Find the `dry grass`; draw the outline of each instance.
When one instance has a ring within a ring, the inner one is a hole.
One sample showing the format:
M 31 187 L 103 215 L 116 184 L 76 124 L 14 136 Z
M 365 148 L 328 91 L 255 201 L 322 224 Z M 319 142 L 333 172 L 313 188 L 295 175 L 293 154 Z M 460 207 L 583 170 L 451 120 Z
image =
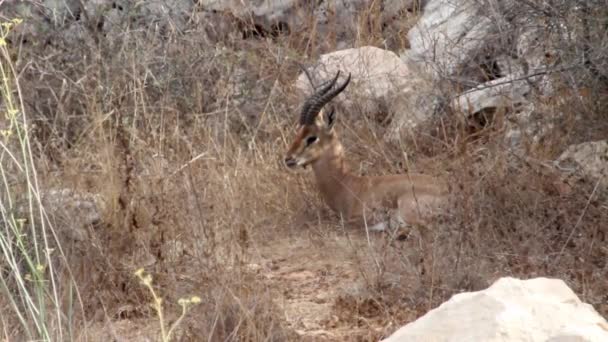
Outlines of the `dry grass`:
M 481 289 L 503 275 L 560 277 L 604 316 L 608 315 L 606 278 L 608 269 L 606 194 L 594 190 L 594 184 L 563 185 L 561 177 L 541 162 L 569 143 L 608 133 L 605 126 L 596 125 L 593 133 L 575 129 L 567 141 L 549 137 L 553 147 L 527 160 L 518 159 L 502 148 L 499 123 L 473 135 L 460 122 L 444 117 L 442 134 L 420 134 L 400 146 L 388 145 L 381 140 L 386 128 L 371 122 L 340 122 L 339 128 L 355 170 L 370 174 L 404 171 L 403 148 L 407 149 L 413 169 L 450 176 L 455 189 L 454 210 L 440 217 L 430 231 L 431 243 L 424 248 L 414 232 L 406 239 L 388 234 L 369 237 L 355 227 L 341 227 L 339 219 L 325 208 L 315 192 L 311 175 L 287 173 L 280 162 L 293 131 L 298 100 L 291 89 L 299 69 L 292 61 L 315 49 L 313 30 L 266 39 L 255 36 L 244 40 L 238 31 L 215 42 L 204 36 L 211 28 L 195 23 L 184 33 L 127 28 L 117 36 L 88 38 L 75 42 L 56 37 L 54 44 L 43 47 L 22 46 L 18 64 L 27 112 L 35 118 L 34 141 L 39 175 L 45 188 L 68 188 L 101 195 L 104 204 L 101 222 L 87 227 L 85 241 L 62 241 L 83 300 L 85 318 L 75 326 L 82 339 L 97 340 L 135 332 L 117 330 L 122 322 L 154 322 L 149 295 L 132 274 L 142 266 L 155 277 L 154 284 L 164 299 L 170 322 L 179 315 L 178 298 L 198 294 L 203 302 L 192 310 L 177 332 L 176 339 L 224 341 L 298 340 L 296 332 L 306 326 L 289 317 L 286 302 L 304 308 L 305 302 L 292 301 L 300 290 L 325 291 L 334 297 L 318 299 L 331 313 L 316 330 L 334 331 L 336 340 L 354 335 L 361 340 L 379 339 L 460 291 Z M 381 27 L 371 20 L 355 39 L 361 45 L 380 43 Z M 596 95 L 586 103 L 589 123 L 601 122 L 604 98 Z M 567 101 L 547 106 L 548 110 L 567 110 L 575 105 Z M 71 230 L 70 218 L 57 211 L 55 221 Z M 321 285 L 332 288 L 315 288 L 304 273 L 312 270 Z M 99 323 L 111 328 L 109 337 L 95 328 Z M 139 327 L 153 336 L 156 332 L 144 323 Z M 18 335 L 2 317 L 5 330 Z

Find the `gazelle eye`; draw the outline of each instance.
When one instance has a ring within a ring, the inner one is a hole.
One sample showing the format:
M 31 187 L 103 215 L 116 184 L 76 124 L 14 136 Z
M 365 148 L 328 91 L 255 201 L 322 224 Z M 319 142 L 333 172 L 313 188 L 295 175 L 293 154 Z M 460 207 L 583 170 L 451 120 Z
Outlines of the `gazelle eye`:
M 318 138 L 315 136 L 311 136 L 306 139 L 306 146 L 308 146 L 316 142 Z

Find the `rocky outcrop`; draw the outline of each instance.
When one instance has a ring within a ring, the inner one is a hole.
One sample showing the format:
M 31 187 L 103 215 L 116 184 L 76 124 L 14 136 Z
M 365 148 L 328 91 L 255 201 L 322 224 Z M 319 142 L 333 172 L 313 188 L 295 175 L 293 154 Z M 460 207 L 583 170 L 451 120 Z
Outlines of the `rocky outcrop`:
M 608 341 L 608 322 L 597 313 L 591 305 L 583 303 L 562 280 L 543 278 L 520 280 L 512 278 L 501 278 L 486 290 L 455 295 L 449 300 L 417 320 L 401 328 L 383 342 L 450 341 L 508 341 L 513 342 L 522 341 L 570 341 L 593 342 Z
M 508 120 L 514 122 L 507 129 L 505 140 L 510 147 L 520 148 L 525 137 L 535 141 L 550 128 L 552 118 L 544 116 L 536 117 L 532 124 L 528 119 L 535 116 L 531 95 L 549 95 L 553 90 L 550 78 L 544 73 L 554 54 L 550 45 L 545 42 L 547 32 L 537 28 L 543 26 L 530 16 L 513 17 L 513 13 L 518 13 L 517 3 L 509 0 L 494 4 L 495 6 L 481 6 L 477 0 L 430 0 L 423 9 L 422 16 L 408 34 L 411 48 L 400 55 L 410 67 L 415 66 L 421 70 L 436 84 L 456 85 L 460 89 L 466 90 L 453 98 L 453 87 L 449 86 L 444 90 L 450 94 L 445 97 L 450 99 L 448 105 L 453 111 L 470 117 L 478 113 L 486 113 L 499 109 L 508 115 Z
M 544 43 L 547 33 L 537 28 L 545 25 L 528 17 L 514 18 L 512 13 L 517 13 L 518 3 L 509 0 L 495 3 L 495 6 L 484 6 L 474 0 L 430 0 L 423 9 L 422 15 L 416 24 L 408 33 L 410 49 L 403 51 L 401 55 L 406 62 L 419 65 L 437 80 L 447 76 L 459 75 L 470 81 L 483 82 L 497 77 L 530 75 L 546 67 L 553 53 L 550 46 Z

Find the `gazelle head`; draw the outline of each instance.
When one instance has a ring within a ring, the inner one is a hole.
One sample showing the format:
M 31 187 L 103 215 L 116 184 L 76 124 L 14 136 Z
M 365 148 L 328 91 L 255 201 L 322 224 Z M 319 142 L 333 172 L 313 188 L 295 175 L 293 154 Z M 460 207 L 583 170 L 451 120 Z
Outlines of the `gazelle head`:
M 323 111 L 323 107 L 344 90 L 350 82 L 350 73 L 343 83 L 334 88 L 340 74 L 339 70 L 333 79 L 322 84 L 319 90 L 314 93 L 304 102 L 300 116 L 299 126 L 295 139 L 286 154 L 285 161 L 285 165 L 290 168 L 305 167 L 318 159 L 330 148 L 334 142 L 334 135 L 333 128 L 336 116 L 334 107 Z

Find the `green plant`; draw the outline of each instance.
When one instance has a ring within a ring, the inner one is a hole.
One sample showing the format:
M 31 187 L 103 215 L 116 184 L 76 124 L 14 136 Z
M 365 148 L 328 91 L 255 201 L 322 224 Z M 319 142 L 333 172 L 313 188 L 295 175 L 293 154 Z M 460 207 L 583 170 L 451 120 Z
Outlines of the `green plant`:
M 20 19 L 0 23 L 0 83 L 1 111 L 4 115 L 0 123 L 0 183 L 2 187 L 0 198 L 0 252 L 2 256 L 0 263 L 3 270 L 0 274 L 0 287 L 4 294 L 4 299 L 0 305 L 8 305 L 15 316 L 8 316 L 8 324 L 19 322 L 22 329 L 18 332 L 11 330 L 13 334 L 25 334 L 29 340 L 40 340 L 44 341 L 72 339 L 73 311 L 72 298 L 68 299 L 67 310 L 64 309 L 61 293 L 67 288 L 70 297 L 72 293 L 79 294 L 70 275 L 67 280 L 61 277 L 60 268 L 66 260 L 53 228 L 42 205 L 40 186 L 30 139 L 30 128 L 24 107 L 22 93 L 7 42 L 7 37 L 14 26 L 21 23 Z

